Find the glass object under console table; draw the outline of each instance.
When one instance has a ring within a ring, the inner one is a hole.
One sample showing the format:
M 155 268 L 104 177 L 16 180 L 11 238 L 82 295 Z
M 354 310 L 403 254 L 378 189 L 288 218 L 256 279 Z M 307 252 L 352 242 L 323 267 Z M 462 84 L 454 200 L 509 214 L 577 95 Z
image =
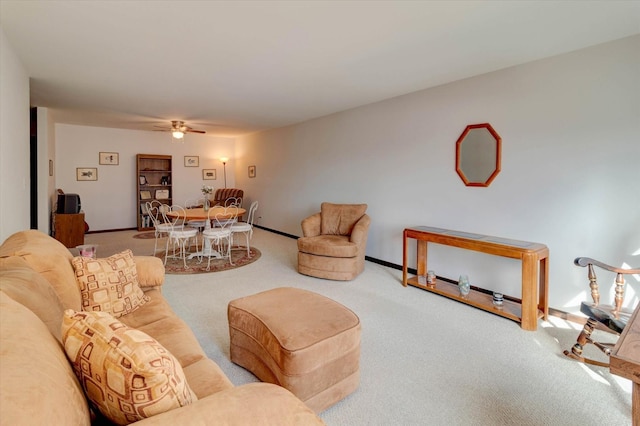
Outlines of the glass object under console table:
M 423 226 L 404 229 L 403 235 L 403 286 L 411 285 L 456 300 L 521 323 L 522 329 L 532 331 L 537 330 L 537 320 L 541 318 L 548 320 L 548 297 L 549 249 L 542 244 L 445 229 Z M 457 285 L 443 280 L 438 280 L 432 285 L 419 283 L 418 276 L 427 275 L 427 243 L 433 243 L 471 250 L 493 255 L 522 260 L 522 301 L 506 297 L 502 306 L 496 308 L 491 294 L 472 289 L 468 296 L 461 296 Z M 408 262 L 407 255 L 409 239 L 415 239 L 417 243 L 417 276 L 408 278 Z

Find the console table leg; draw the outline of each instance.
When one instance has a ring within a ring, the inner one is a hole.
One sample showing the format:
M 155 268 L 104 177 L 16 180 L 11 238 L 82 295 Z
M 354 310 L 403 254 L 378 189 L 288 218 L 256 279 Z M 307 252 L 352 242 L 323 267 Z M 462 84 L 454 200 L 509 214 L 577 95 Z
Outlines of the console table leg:
M 549 288 L 549 258 L 547 254 L 547 257 L 540 259 L 539 264 L 540 268 L 539 275 L 540 275 L 539 280 L 539 300 L 538 304 L 540 310 L 541 309 L 543 313 L 543 320 L 548 322 L 549 304 L 548 306 Z
M 408 241 L 407 233 L 406 229 L 403 233 L 403 276 L 402 285 L 406 287 L 407 285 L 407 273 L 408 265 L 407 260 L 408 262 L 407 255 L 407 249 Z
M 427 272 L 427 241 L 419 240 L 417 242 L 417 274 L 420 275 L 426 276 Z
M 521 325 L 524 330 L 535 331 L 537 327 L 538 287 L 538 281 L 537 277 L 538 267 L 538 260 L 537 256 L 526 254 L 522 256 L 522 321 Z

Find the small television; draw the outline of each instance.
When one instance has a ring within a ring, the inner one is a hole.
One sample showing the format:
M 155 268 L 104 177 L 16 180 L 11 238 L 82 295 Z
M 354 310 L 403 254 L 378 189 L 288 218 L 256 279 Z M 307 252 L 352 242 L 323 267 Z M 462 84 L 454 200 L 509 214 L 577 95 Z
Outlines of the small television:
M 56 214 L 75 214 L 79 213 L 81 209 L 81 205 L 80 198 L 78 194 L 58 194 Z

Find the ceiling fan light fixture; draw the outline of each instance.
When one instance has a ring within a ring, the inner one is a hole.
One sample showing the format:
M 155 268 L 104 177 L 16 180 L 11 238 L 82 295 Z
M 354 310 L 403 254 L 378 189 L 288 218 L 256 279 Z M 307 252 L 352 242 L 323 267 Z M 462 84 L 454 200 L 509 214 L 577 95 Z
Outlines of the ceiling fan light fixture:
M 179 140 L 184 138 L 184 133 L 180 130 L 173 130 L 172 133 L 172 137 Z

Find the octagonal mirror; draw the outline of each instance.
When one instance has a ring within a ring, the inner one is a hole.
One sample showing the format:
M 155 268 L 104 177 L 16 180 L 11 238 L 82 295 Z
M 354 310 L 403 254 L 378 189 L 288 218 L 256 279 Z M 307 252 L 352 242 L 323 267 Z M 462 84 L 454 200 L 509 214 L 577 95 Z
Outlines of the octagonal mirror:
M 501 156 L 501 138 L 493 128 L 487 123 L 468 125 L 465 129 L 456 142 L 456 171 L 466 186 L 488 187 L 493 180 L 498 174 L 500 170 Z

